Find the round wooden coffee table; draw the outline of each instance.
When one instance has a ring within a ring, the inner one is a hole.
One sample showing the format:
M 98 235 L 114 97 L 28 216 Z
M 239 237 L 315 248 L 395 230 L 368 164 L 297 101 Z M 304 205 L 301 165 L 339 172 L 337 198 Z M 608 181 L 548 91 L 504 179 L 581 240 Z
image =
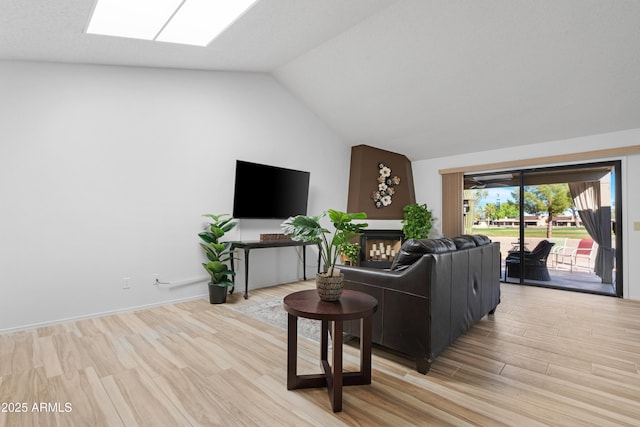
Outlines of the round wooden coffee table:
M 294 292 L 284 298 L 283 305 L 288 314 L 287 373 L 287 390 L 307 388 L 327 387 L 333 411 L 339 413 L 342 409 L 342 387 L 352 385 L 363 385 L 371 383 L 371 357 L 372 317 L 377 308 L 377 299 L 365 293 L 351 290 L 344 290 L 340 299 L 334 302 L 327 302 L 319 299 L 316 289 Z M 297 323 L 298 317 L 321 320 L 321 351 L 320 358 L 324 374 L 297 375 Z M 360 371 L 342 373 L 343 321 L 361 319 L 360 350 Z M 332 364 L 328 360 L 328 350 L 329 322 L 332 322 Z

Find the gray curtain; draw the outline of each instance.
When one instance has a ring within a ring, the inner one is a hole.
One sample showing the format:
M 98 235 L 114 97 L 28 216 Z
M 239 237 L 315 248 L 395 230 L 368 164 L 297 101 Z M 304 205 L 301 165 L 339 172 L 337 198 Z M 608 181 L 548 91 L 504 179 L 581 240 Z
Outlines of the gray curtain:
M 594 270 L 595 274 L 602 278 L 604 283 L 612 283 L 612 272 L 613 260 L 608 258 L 613 257 L 613 251 L 611 247 L 611 237 L 609 228 L 605 229 L 603 227 L 610 227 L 610 207 L 608 213 L 603 210 L 601 204 L 600 185 L 600 181 L 581 182 L 569 183 L 569 188 L 580 217 L 587 231 L 592 238 L 598 245 L 595 259 Z M 609 217 L 607 221 L 604 221 L 605 217 Z

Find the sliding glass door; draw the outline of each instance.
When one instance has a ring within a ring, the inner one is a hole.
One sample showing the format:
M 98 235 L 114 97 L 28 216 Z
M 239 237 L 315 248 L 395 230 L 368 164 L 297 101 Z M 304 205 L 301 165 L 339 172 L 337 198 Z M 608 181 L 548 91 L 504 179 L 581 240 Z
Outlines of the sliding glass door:
M 509 283 L 550 287 L 622 297 L 621 261 L 622 257 L 620 210 L 620 161 L 556 167 L 523 169 L 504 172 L 466 175 L 464 180 L 465 198 L 465 232 L 487 234 L 495 241 L 500 241 L 502 250 L 502 280 Z

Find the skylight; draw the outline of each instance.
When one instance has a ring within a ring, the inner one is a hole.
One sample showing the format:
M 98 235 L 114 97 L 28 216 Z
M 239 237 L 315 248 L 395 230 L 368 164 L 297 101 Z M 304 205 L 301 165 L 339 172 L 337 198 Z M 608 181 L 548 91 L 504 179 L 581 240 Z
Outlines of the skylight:
M 201 46 L 206 46 L 226 29 L 258 0 L 97 0 L 86 33 L 93 34 L 124 37 Z

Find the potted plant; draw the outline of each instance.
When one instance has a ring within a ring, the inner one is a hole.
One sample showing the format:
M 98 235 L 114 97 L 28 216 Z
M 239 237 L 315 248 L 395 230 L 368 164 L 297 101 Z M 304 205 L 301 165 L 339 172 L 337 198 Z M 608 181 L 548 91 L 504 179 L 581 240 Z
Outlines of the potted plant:
M 228 287 L 234 287 L 233 275 L 235 274 L 226 263 L 233 258 L 233 252 L 231 249 L 232 242 L 221 242 L 220 239 L 229 231 L 234 228 L 237 224 L 233 217 L 228 214 L 215 215 L 211 214 L 202 215 L 211 219 L 210 220 L 204 231 L 198 234 L 202 241 L 200 245 L 204 250 L 209 261 L 201 264 L 210 275 L 211 279 L 208 285 L 209 289 L 210 304 L 216 304 L 225 303 Z
M 427 238 L 432 227 L 432 211 L 428 209 L 426 204 L 418 204 L 416 203 L 407 205 L 403 208 L 404 212 L 404 217 L 402 221 L 403 228 L 402 229 L 405 239 L 420 239 Z
M 360 244 L 355 242 L 351 243 L 347 242 L 342 249 L 342 254 L 348 260 L 349 264 L 353 266 L 357 265 L 360 248 Z
M 329 218 L 335 229 L 333 233 L 319 223 L 328 213 L 324 212 L 317 216 L 308 216 L 300 215 L 288 218 L 281 226 L 285 234 L 291 235 L 292 240 L 312 242 L 318 244 L 322 261 L 324 265 L 324 272 L 316 275 L 316 284 L 320 298 L 326 301 L 337 301 L 342 293 L 343 275 L 335 268 L 338 257 L 349 243 L 351 239 L 361 234 L 368 224 L 364 223 L 354 223 L 353 220 L 366 219 L 366 213 L 347 213 L 329 209 L 328 211 Z

